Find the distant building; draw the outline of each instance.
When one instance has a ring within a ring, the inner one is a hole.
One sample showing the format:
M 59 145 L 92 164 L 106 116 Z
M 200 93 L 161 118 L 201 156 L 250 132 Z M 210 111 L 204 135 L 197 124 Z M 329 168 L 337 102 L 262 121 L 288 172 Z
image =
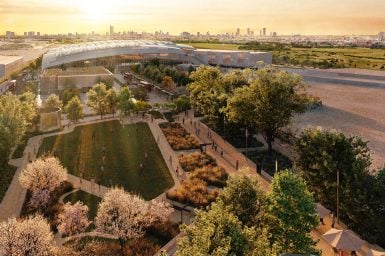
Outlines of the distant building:
M 6 38 L 9 40 L 15 37 L 15 32 L 10 31 L 6 31 Z
M 378 40 L 381 41 L 385 40 L 385 32 L 379 32 L 378 36 Z
M 266 28 L 264 28 L 262 29 L 263 33 L 263 36 L 266 36 Z
M 29 31 L 28 33 L 28 37 L 31 38 L 35 37 L 35 32 L 33 31 Z
M 111 24 L 110 27 L 110 37 L 114 36 L 114 28 Z
M 164 41 L 138 40 L 110 40 L 106 41 L 98 41 L 76 44 L 50 49 L 47 53 L 43 55 L 42 65 L 42 69 L 57 68 L 65 64 L 67 66 L 84 66 L 85 60 L 92 66 L 121 65 L 126 65 L 135 61 L 144 61 L 156 58 L 168 61 L 172 60 L 176 63 L 189 63 L 195 65 L 205 64 L 206 65 L 217 65 L 225 67 L 255 67 L 259 66 L 258 62 L 263 62 L 266 64 L 272 64 L 272 54 L 269 52 L 233 51 L 200 49 L 196 49 L 190 46 Z M 47 88 L 51 91 L 61 90 L 60 84 L 53 88 Z M 56 81 L 54 77 L 52 81 Z
M 181 37 L 188 38 L 190 37 L 190 33 L 188 32 L 182 32 L 181 35 Z
M 14 72 L 18 70 L 22 67 L 23 63 L 23 57 L 19 56 L 4 56 L 0 55 L 0 80 L 10 75 Z
M 250 33 L 250 28 L 247 28 L 247 35 L 250 36 L 251 32 Z
M 277 35 L 277 32 L 273 32 L 272 35 L 274 37 L 278 36 Z
M 40 32 L 37 32 L 37 37 L 40 37 Z
M 236 36 L 240 36 L 240 28 L 237 28 L 236 32 Z

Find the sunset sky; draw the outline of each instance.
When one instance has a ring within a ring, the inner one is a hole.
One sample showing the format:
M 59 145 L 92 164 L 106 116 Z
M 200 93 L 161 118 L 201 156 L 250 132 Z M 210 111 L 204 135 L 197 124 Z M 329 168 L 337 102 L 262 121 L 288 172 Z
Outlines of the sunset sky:
M 152 32 L 159 30 L 167 31 L 173 34 L 178 34 L 183 31 L 219 33 L 235 31 L 237 27 L 241 27 L 241 33 L 245 33 L 247 26 L 258 33 L 262 27 L 266 27 L 269 31 L 276 31 L 280 34 L 290 34 L 294 33 L 309 34 L 376 34 L 381 31 L 385 31 L 385 0 L 263 0 L 192 0 L 188 1 L 176 0 L 50 0 L 0 0 L 0 34 L 4 34 L 7 29 L 21 34 L 25 31 L 39 31 L 43 33 L 92 32 L 106 33 L 110 23 L 114 26 L 116 31 L 126 31 L 130 30 Z

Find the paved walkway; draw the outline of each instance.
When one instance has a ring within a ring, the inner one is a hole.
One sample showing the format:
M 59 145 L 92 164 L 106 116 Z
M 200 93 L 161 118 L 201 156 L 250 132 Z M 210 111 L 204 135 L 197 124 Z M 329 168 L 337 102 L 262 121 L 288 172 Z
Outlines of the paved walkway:
M 223 166 L 229 173 L 237 173 L 236 164 L 238 160 L 238 167 L 249 167 L 250 173 L 256 175 L 256 165 L 230 144 L 200 121 L 199 118 L 195 118 L 192 110 L 187 112 L 187 115 L 181 113 L 176 120 L 181 124 L 202 143 L 211 143 L 213 140 L 217 145 L 217 150 L 213 149 L 210 144 L 206 147 L 207 153 L 215 157 L 219 165 Z M 320 236 L 330 229 L 332 221 L 330 214 L 324 220 L 325 225 L 320 224 L 318 227 L 311 232 L 312 237 L 317 241 L 317 248 L 322 251 L 322 256 L 335 256 L 331 246 Z M 262 174 L 257 176 L 265 192 L 269 190 L 272 177 L 262 170 Z M 273 144 L 273 148 L 281 153 L 288 154 L 292 157 L 293 153 L 287 145 L 283 144 L 277 144 Z M 359 256 L 365 256 L 369 248 L 374 248 L 378 250 L 379 248 L 370 244 L 365 242 L 361 250 L 357 252 Z M 335 225 L 335 228 L 340 229 L 347 229 L 346 225 L 341 222 Z M 199 134 L 197 133 L 197 129 L 200 129 Z M 221 151 L 223 151 L 223 156 L 221 155 Z M 208 137 L 208 130 L 210 134 Z

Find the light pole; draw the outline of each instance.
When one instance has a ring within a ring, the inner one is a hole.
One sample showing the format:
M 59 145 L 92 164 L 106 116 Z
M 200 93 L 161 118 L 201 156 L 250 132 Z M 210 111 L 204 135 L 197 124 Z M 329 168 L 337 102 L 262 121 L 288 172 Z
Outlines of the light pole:
M 337 201 L 336 210 L 337 224 L 339 224 L 339 182 L 340 184 L 339 179 L 339 170 L 337 170 Z
M 248 130 L 246 126 L 245 133 L 245 137 L 246 151 L 246 160 L 248 157 Z

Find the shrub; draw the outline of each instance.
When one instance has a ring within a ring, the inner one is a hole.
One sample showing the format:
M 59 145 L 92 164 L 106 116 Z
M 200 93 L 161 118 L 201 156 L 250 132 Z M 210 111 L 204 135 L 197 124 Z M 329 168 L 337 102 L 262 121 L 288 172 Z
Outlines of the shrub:
M 155 119 L 163 119 L 163 115 L 158 111 L 154 110 L 152 110 L 147 113 L 151 114 Z
M 181 203 L 187 203 L 193 206 L 199 207 L 203 207 L 208 205 L 215 200 L 219 193 L 219 190 L 215 189 L 211 190 L 207 188 L 207 183 L 202 180 L 197 178 L 193 178 L 182 182 L 178 187 L 174 189 L 167 192 L 166 195 L 169 199 L 177 201 Z
M 226 184 L 226 180 L 227 182 L 228 175 L 224 168 L 218 166 L 214 166 L 210 165 L 209 166 L 205 166 L 201 168 L 196 169 L 191 173 L 190 178 L 191 179 L 197 178 L 202 180 L 206 182 L 210 185 L 221 187 L 224 187 Z
M 179 162 L 184 171 L 189 172 L 194 170 L 198 168 L 201 168 L 205 166 L 210 165 L 216 166 L 216 161 L 212 157 L 205 153 L 202 153 L 196 152 L 185 156 L 180 154 L 179 158 Z
M 176 150 L 180 150 L 195 149 L 199 148 L 199 142 L 191 135 L 178 123 L 163 123 L 159 125 L 161 129 L 165 135 L 168 142 L 172 148 L 172 149 Z

